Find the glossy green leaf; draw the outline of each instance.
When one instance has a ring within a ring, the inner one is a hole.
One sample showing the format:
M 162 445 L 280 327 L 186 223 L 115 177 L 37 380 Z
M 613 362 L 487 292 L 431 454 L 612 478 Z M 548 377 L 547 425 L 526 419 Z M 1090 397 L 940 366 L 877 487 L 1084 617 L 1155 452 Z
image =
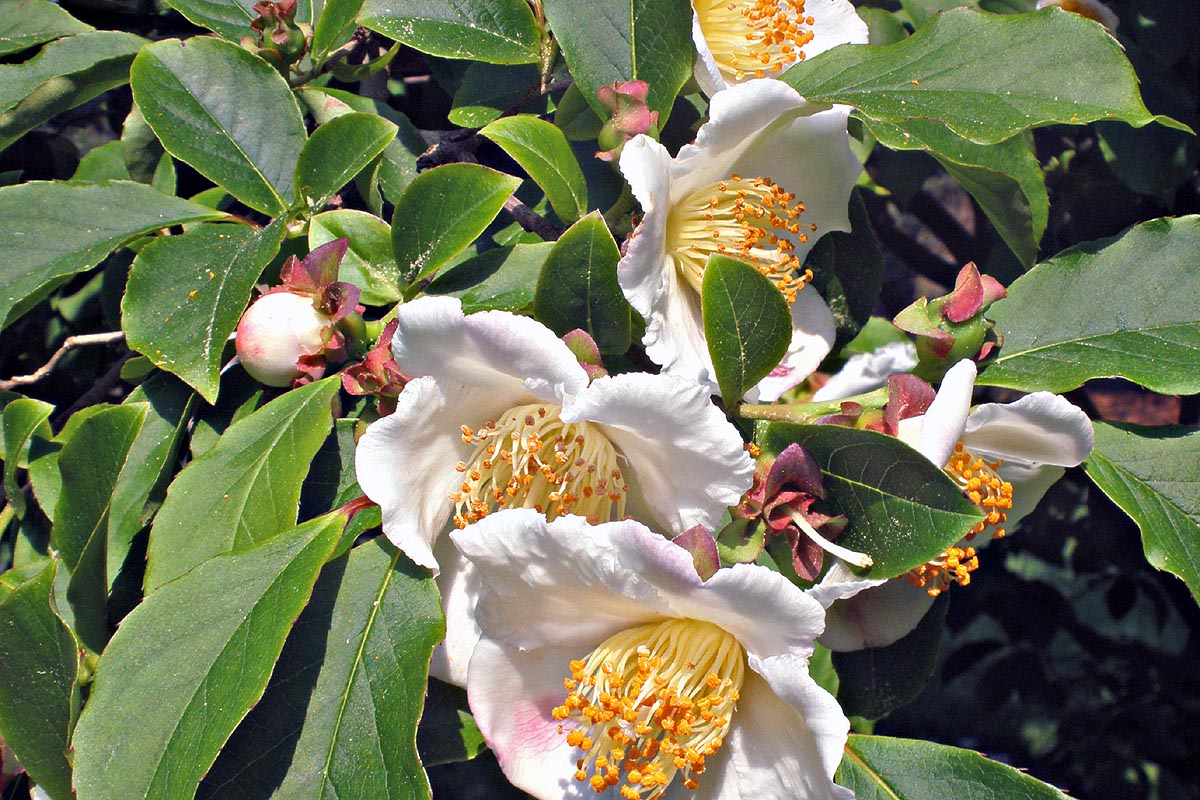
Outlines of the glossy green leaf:
M 62 112 L 77 106 L 129 80 L 129 64 L 145 40 L 140 37 L 119 31 L 91 31 L 63 38 L 48 44 L 33 58 L 20 64 L 0 64 L 0 151 L 7 147 L 31 129 Z
M 849 206 L 851 232 L 833 231 L 819 238 L 804 260 L 804 267 L 813 270 L 814 278 L 811 285 L 825 300 L 835 318 L 836 336 L 833 352 L 854 338 L 868 321 L 879 299 L 883 284 L 883 257 L 860 195 L 856 192 L 851 195 Z
M 455 763 L 470 760 L 486 750 L 487 746 L 470 712 L 465 689 L 432 678 L 428 684 L 425 706 L 417 733 L 417 745 L 422 764 L 427 767 L 445 763 Z
M 52 604 L 53 586 L 59 562 L 51 559 L 37 574 L 0 598 L 0 663 L 5 664 L 0 679 L 0 735 L 33 780 L 55 800 L 71 799 L 71 766 L 68 760 L 71 726 L 79 707 L 78 655 L 73 637 L 54 611 Z
M 599 211 L 590 214 L 568 229 L 553 245 L 538 280 L 534 298 L 534 315 L 560 336 L 574 329 L 582 329 L 592 337 L 601 353 L 621 354 L 630 346 L 632 309 L 626 301 L 617 281 L 616 265 L 620 258 L 619 250 Z
M 494 309 L 518 312 L 525 310 L 533 303 L 538 278 L 555 243 L 542 242 L 488 250 L 478 256 L 458 263 L 439 274 L 425 290 L 427 294 L 444 294 L 458 297 L 462 302 L 464 313 Z
M 261 230 L 239 225 L 202 225 L 177 236 L 160 237 L 141 250 L 134 261 L 122 305 L 123 325 L 131 347 L 147 355 L 156 366 L 178 375 L 211 403 L 217 400 L 222 355 L 229 335 L 233 333 L 262 271 L 278 251 L 284 228 L 278 223 Z
M 1196 370 L 1200 348 L 1200 272 L 1195 268 L 1200 255 L 1200 215 L 1144 222 L 1112 238 L 1079 245 L 1037 266 L 1008 287 L 1009 297 L 994 304 L 987 312 L 1005 338 L 997 360 L 983 370 L 978 383 L 1030 391 L 1067 391 L 1094 377 L 1121 376 L 1162 394 L 1188 394 L 1200 392 L 1200 370 Z
M 845 754 L 836 774 L 837 783 L 854 791 L 857 800 L 926 800 L 931 797 L 966 798 L 975 800 L 1067 800 L 1063 793 L 1015 768 L 986 758 L 977 752 L 924 741 L 875 736 L 851 735 L 845 749 Z
M 229 735 L 262 694 L 294 620 L 306 603 L 319 573 L 340 535 L 345 516 L 334 514 L 312 521 L 249 549 L 216 558 L 152 594 L 125 618 L 100 660 L 92 690 L 74 734 L 75 784 L 82 798 L 190 798 Z
M 704 330 L 718 385 L 726 402 L 733 403 L 775 368 L 786 353 L 791 337 L 791 315 L 783 296 L 773 282 L 756 269 L 745 263 L 725 256 L 711 256 L 704 271 L 701 296 Z
M 362 797 L 381 800 L 429 797 L 429 788 L 415 748 L 417 722 L 424 700 L 427 666 L 432 649 L 445 633 L 439 596 L 427 571 L 415 566 L 383 539 L 377 537 L 327 565 L 313 590 L 312 598 L 294 626 L 264 696 L 233 736 L 202 787 L 201 798 L 244 798 L 248 786 L 264 787 L 260 797 L 303 799 Z M 276 744 L 264 753 L 263 742 Z
M 308 240 L 311 249 L 341 237 L 349 238 L 349 247 L 339 269 L 339 280 L 353 283 L 362 290 L 360 300 L 367 305 L 392 305 L 400 299 L 400 272 L 392 251 L 390 226 L 381 219 L 365 212 L 349 209 L 341 209 L 316 215 L 310 220 Z
M 296 190 L 301 200 L 314 210 L 322 208 L 332 195 L 345 186 L 378 155 L 396 136 L 396 126 L 379 116 L 362 113 L 350 113 L 332 119 L 315 130 L 299 154 L 296 170 Z
M 1195 468 L 1200 462 L 1200 429 L 1179 426 L 1145 427 L 1096 421 L 1094 425 L 1096 438 L 1095 449 L 1084 464 L 1086 472 L 1099 487 L 1139 525 L 1147 558 L 1153 566 L 1180 576 L 1195 596 L 1200 599 L 1200 472 Z
M 80 160 L 79 166 L 71 177 L 72 183 L 99 183 L 112 180 L 132 180 L 123 155 L 122 144 L 118 139 L 89 150 Z
M 155 520 L 149 541 L 146 588 L 154 589 L 215 556 L 264 541 L 295 524 L 301 486 L 312 459 L 332 425 L 331 400 L 341 383 L 336 376 L 287 392 L 230 427 L 213 447 L 187 465 L 172 483 Z
M 964 497 L 958 486 L 921 454 L 894 438 L 876 432 L 825 425 L 800 425 L 789 423 L 769 423 L 757 440 L 764 452 L 777 453 L 794 441 L 811 451 L 824 477 L 824 489 L 833 513 L 844 513 L 850 524 L 837 539 L 837 544 L 869 555 L 875 564 L 859 574 L 874 578 L 894 577 L 925 563 L 962 539 L 984 515 Z
M 942 12 L 905 41 L 881 47 L 863 45 L 835 48 L 791 68 L 780 77 L 811 101 L 851 104 L 870 120 L 893 123 L 920 118 L 938 121 L 963 138 L 982 144 L 999 143 L 1028 128 L 1057 123 L 1080 124 L 1101 119 L 1114 119 L 1140 126 L 1155 120 L 1141 102 L 1135 74 L 1116 41 L 1099 26 L 1081 16 L 1054 8 L 1031 14 L 997 15 L 966 8 Z
M 630 0 L 624 3 L 597 3 L 592 0 L 544 0 L 544 11 L 570 70 L 584 97 L 603 120 L 611 115 L 599 102 L 596 91 L 602 86 L 637 79 L 649 83 L 648 106 L 660 114 L 660 122 L 665 123 L 677 94 L 692 73 L 696 56 L 692 38 L 692 9 L 687 0 Z
M 405 281 L 411 283 L 437 270 L 463 250 L 485 230 L 520 183 L 519 179 L 475 164 L 457 163 L 434 168 L 418 175 L 397 200 L 392 221 L 392 241 L 395 257 Z
M 169 153 L 192 167 L 250 207 L 270 216 L 283 214 L 295 199 L 294 181 L 297 159 L 307 137 L 299 106 L 280 74 L 263 60 L 232 43 L 208 37 L 194 37 L 184 41 L 166 40 L 145 46 L 134 61 L 130 77 L 134 97 L 147 122 Z
M 18 53 L 31 47 L 63 37 L 94 30 L 91 26 L 76 19 L 58 5 L 48 0 L 8 0 L 5 5 L 5 13 L 0 19 L 0 57 Z
M 313 35 L 310 48 L 313 59 L 317 64 L 322 64 L 331 52 L 348 40 L 353 32 L 356 18 L 363 5 L 364 0 L 324 0 L 320 13 L 313 26 Z
M 0 188 L 0 240 L 12 244 L 0 282 L 0 327 L 6 327 L 67 277 L 95 266 L 112 250 L 137 236 L 176 224 L 220 218 L 224 214 L 180 199 L 170 197 L 141 184 L 121 181 L 92 185 L 74 185 L 65 183 L 35 182 Z
M 254 35 L 248 24 L 259 15 L 253 10 L 254 0 L 165 0 L 166 4 L 178 11 L 192 23 L 209 29 L 231 42 L 240 42 L 242 37 Z M 297 22 L 310 22 L 312 0 L 298 0 L 296 18 Z
M 910 120 L 900 125 L 875 122 L 870 124 L 871 131 L 884 146 L 900 150 L 923 150 L 935 158 L 978 202 L 1002 238 L 1024 266 L 1029 267 L 1036 261 L 1039 244 L 1048 221 L 1049 203 L 1042 170 L 1030 143 L 1018 136 L 992 145 L 980 145 L 958 136 L 943 126 L 928 120 Z
M 143 403 L 105 408 L 86 419 L 64 444 L 57 461 L 62 477 L 62 495 L 55 509 L 52 541 L 70 572 L 67 599 L 73 613 L 75 630 L 81 641 L 96 653 L 102 651 L 108 639 L 107 598 L 111 582 L 108 573 L 108 530 L 114 490 L 123 470 L 133 468 L 130 463 L 131 451 L 147 416 L 147 407 Z
M 539 91 L 541 76 L 537 65 L 517 65 L 505 67 L 475 62 L 468 67 L 458 88 L 454 95 L 453 106 L 448 114 L 449 121 L 463 128 L 480 128 L 501 117 L 505 111 L 518 105 L 520 101 L 527 99 L 526 93 Z M 547 105 L 545 96 L 539 95 L 537 99 L 526 105 L 521 105 L 522 112 L 538 114 L 544 113 Z
M 441 0 L 366 0 L 359 17 L 359 23 L 423 52 L 442 57 L 505 64 L 533 63 L 539 59 L 540 37 L 532 11 L 526 0 L 472 0 L 452 3 Z
M 26 465 L 31 439 L 36 433 L 43 438 L 50 438 L 51 432 L 47 421 L 55 406 L 34 399 L 21 397 L 8 402 L 0 416 L 0 425 L 3 431 L 3 453 L 4 463 L 3 482 L 6 499 L 18 517 L 23 517 L 26 509 L 25 497 L 18 487 L 16 476 L 17 470 Z
M 572 150 L 561 130 L 550 123 L 532 116 L 521 115 L 500 118 L 483 128 L 480 134 L 496 143 L 525 170 L 544 192 L 554 211 L 565 223 L 572 224 L 588 211 L 588 202 L 586 181 Z

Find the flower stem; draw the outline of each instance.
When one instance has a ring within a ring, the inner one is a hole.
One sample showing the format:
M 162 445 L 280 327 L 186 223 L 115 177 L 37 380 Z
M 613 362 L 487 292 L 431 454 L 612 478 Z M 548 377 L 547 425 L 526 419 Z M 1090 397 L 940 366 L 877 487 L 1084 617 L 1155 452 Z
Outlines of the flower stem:
M 880 408 L 887 402 L 887 388 L 881 388 L 869 392 L 842 399 L 813 403 L 773 404 L 740 404 L 735 407 L 736 415 L 746 419 L 807 423 L 820 417 L 841 412 L 843 403 L 852 402 L 867 408 Z

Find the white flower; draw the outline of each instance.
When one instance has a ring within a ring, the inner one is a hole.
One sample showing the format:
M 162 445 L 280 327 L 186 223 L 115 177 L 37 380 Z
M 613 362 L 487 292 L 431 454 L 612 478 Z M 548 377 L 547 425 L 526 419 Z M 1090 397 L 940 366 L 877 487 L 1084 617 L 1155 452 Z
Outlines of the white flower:
M 736 565 L 701 582 L 688 553 L 635 521 L 590 526 L 575 516 L 550 522 L 529 511 L 505 511 L 451 536 L 483 578 L 478 618 L 483 633 L 471 659 L 467 688 L 474 717 L 510 782 L 537 798 L 590 798 L 610 786 L 623 797 L 714 798 L 762 800 L 852 798 L 853 793 L 831 781 L 848 735 L 848 722 L 834 698 L 818 686 L 808 673 L 808 660 L 823 623 L 823 606 L 777 573 L 756 565 Z M 586 717 L 593 713 L 610 718 L 597 724 Z
M 822 361 L 834 342 L 834 317 L 820 296 L 805 284 L 808 277 L 800 267 L 804 257 L 819 237 L 831 231 L 849 231 L 848 200 L 861 168 L 849 148 L 846 127 L 848 107 L 820 110 L 779 80 L 753 80 L 717 94 L 711 102 L 709 120 L 700 128 L 695 143 L 683 147 L 675 158 L 650 137 L 638 136 L 626 144 L 619 165 L 644 213 L 618 266 L 618 279 L 629 302 L 648 322 L 643 342 L 648 356 L 670 374 L 677 374 L 716 387 L 701 317 L 700 287 L 709 255 L 721 253 L 749 262 L 769 277 L 791 305 L 793 337 L 778 369 L 758 386 L 758 400 L 770 401 L 801 381 Z
M 466 526 L 503 507 L 531 507 L 551 518 L 574 513 L 597 523 L 635 515 L 675 534 L 697 525 L 715 529 L 726 506 L 735 504 L 752 482 L 753 465 L 736 430 L 700 386 L 675 377 L 629 373 L 591 381 L 565 343 L 537 321 L 497 310 L 464 316 L 458 299 L 428 296 L 401 306 L 392 347 L 399 370 L 413 378 L 399 395 L 396 412 L 370 425 L 355 451 L 357 479 L 365 494 L 381 506 L 385 535 L 414 561 L 437 572 L 447 614 L 447 645 L 434 664 L 436 672 L 461 684 L 474 634 L 474 580 L 444 532 L 453 525 Z
M 1119 24 L 1119 18 L 1111 9 L 1099 0 L 1037 0 L 1036 11 L 1051 6 L 1056 6 L 1070 12 L 1078 14 L 1101 24 L 1111 32 L 1116 30 Z
M 830 378 L 811 398 L 814 403 L 848 398 L 886 385 L 888 377 L 893 374 L 908 372 L 916 366 L 917 362 L 915 346 L 909 341 L 897 341 L 884 344 L 872 351 L 851 356 L 839 371 Z
M 775 77 L 793 64 L 844 43 L 865 44 L 868 40 L 868 27 L 858 16 L 849 0 L 693 0 L 693 37 L 698 53 L 694 74 L 702 90 L 710 97 L 729 86 L 754 78 Z
M 965 494 L 988 516 L 966 539 L 919 569 L 831 606 L 823 644 L 837 651 L 889 645 L 913 629 L 932 603 L 933 597 L 955 582 L 965 586 L 978 563 L 975 548 L 1001 536 L 1034 508 L 1052 484 L 1062 476 L 1065 467 L 1078 465 L 1091 453 L 1094 435 L 1091 422 L 1084 412 L 1057 394 L 1039 391 L 1007 404 L 990 403 L 970 408 L 976 370 L 974 362 L 965 358 L 947 372 L 932 404 L 923 415 L 900 421 L 898 437 L 919 451 L 961 485 Z

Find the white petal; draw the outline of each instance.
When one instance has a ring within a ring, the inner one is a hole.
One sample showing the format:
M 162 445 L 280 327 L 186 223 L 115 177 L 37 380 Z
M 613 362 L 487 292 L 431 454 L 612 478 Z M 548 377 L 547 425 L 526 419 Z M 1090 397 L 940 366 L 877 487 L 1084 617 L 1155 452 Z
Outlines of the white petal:
M 477 426 L 500 414 L 514 403 L 503 394 L 452 384 L 440 387 L 434 379 L 426 377 L 410 381 L 398 397 L 396 412 L 371 424 L 359 442 L 355 452 L 356 477 L 364 493 L 381 507 L 384 532 L 392 542 L 417 564 L 437 571 L 432 545 L 449 521 L 453 503 L 446 496 L 461 479 L 453 466 L 469 455 L 470 446 L 462 444 L 460 425 Z
M 903 580 L 898 578 L 889 580 L 880 586 L 862 591 L 848 599 L 835 602 L 827 611 L 825 631 L 817 641 L 832 651 L 850 651 L 892 644 L 914 629 L 933 603 L 933 599 L 925 589 L 915 587 Z
M 436 580 L 445 614 L 446 633 L 445 640 L 435 648 L 430 665 L 430 674 L 443 681 L 462 687 L 467 686 L 467 672 L 471 656 L 480 637 L 480 632 L 474 615 L 480 590 L 480 581 L 472 564 L 462 556 L 449 537 L 440 537 L 434 546 L 434 553 L 441 568 Z
M 785 392 L 805 380 L 817 367 L 830 351 L 836 338 L 836 324 L 831 310 L 815 289 L 807 288 L 800 292 L 791 308 L 792 334 L 787 353 L 776 368 L 757 384 L 757 402 L 774 402 Z
M 842 368 L 827 381 L 812 397 L 813 402 L 820 402 L 843 399 L 885 386 L 889 375 L 908 372 L 917 365 L 915 346 L 909 341 L 898 341 L 885 344 L 868 353 L 861 353 L 851 356 Z
M 411 376 L 431 376 L 440 380 L 485 388 L 512 396 L 531 394 L 539 399 L 558 403 L 587 385 L 587 376 L 570 350 L 553 332 L 533 319 L 501 311 L 490 311 L 464 316 L 458 298 L 426 296 L 401 306 L 396 314 L 399 324 L 393 342 L 393 353 L 401 370 Z
M 735 505 L 751 484 L 754 467 L 737 430 L 711 401 L 707 389 L 687 380 L 667 375 L 628 373 L 595 381 L 562 412 L 563 421 L 590 420 L 604 425 L 606 434 L 627 460 L 626 483 L 635 491 L 663 530 L 676 534 L 699 524 L 715 530 L 725 507 Z
M 1002 479 L 1012 484 L 1013 490 L 1013 507 L 1006 514 L 1005 531 L 1013 533 L 1021 519 L 1033 511 L 1050 487 L 1061 478 L 1065 470 L 1061 467 L 1051 465 L 1031 466 L 1014 463 L 1006 463 L 997 470 Z M 979 542 L 975 546 L 980 549 L 987 542 Z
M 917 449 L 938 467 L 944 467 L 948 461 L 962 435 L 969 412 L 976 371 L 975 363 L 968 359 L 962 359 L 946 373 L 933 401 L 923 417 L 913 418 L 920 420 L 920 442 Z M 909 422 L 908 426 L 901 425 L 901 439 L 905 440 L 904 431 L 915 423 Z
M 680 278 L 670 257 L 665 257 L 663 290 L 649 310 L 643 342 L 648 357 L 662 368 L 662 372 L 702 384 L 714 395 L 718 391 L 704 330 L 700 295 Z
M 875 579 L 860 577 L 853 572 L 845 562 L 835 559 L 833 564 L 817 584 L 804 591 L 827 609 L 836 601 L 851 597 L 866 589 L 884 584 L 887 579 Z
M 868 43 L 868 28 L 864 21 L 858 16 L 852 3 L 847 0 L 805 0 L 805 15 L 813 17 L 814 21 L 811 27 L 814 37 L 803 49 L 807 60 L 820 53 L 844 43 L 863 44 Z
M 698 16 L 693 11 L 692 38 L 697 51 L 697 60 L 694 67 L 694 77 L 701 90 L 706 96 L 711 97 L 728 86 L 723 76 L 722 76 L 701 29 Z
M 1076 466 L 1090 455 L 1094 441 L 1093 425 L 1085 413 L 1061 396 L 1046 392 L 1037 392 L 1007 404 L 983 404 L 972 411 L 966 422 L 962 440 L 967 449 L 978 454 L 1029 464 L 1049 464 L 1061 466 Z

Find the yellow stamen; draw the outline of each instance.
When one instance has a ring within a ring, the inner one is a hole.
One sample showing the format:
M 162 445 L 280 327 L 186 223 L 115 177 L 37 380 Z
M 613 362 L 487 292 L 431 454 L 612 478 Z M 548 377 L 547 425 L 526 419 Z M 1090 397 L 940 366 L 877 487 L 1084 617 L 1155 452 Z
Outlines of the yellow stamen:
M 958 545 L 949 548 L 935 559 L 905 574 L 904 578 L 913 585 L 927 590 L 931 596 L 936 596 L 953 584 L 969 585 L 971 572 L 978 568 L 979 563 L 975 548 L 966 544 L 989 530 L 988 540 L 1002 538 L 1007 534 L 1003 526 L 1013 505 L 1013 485 L 1000 478 L 996 470 L 1002 465 L 1002 461 L 989 462 L 972 454 L 959 442 L 943 471 L 959 484 L 967 498 L 985 513 L 985 519 L 978 523 Z
M 471 457 L 454 465 L 462 480 L 447 497 L 455 504 L 454 522 L 460 529 L 503 507 L 533 508 L 546 514 L 549 520 L 569 513 L 586 517 L 591 524 L 623 518 L 628 489 L 620 467 L 618 453 L 600 427 L 590 422 L 564 423 L 560 418 L 560 406 L 531 404 L 512 407 L 497 421 L 489 421 L 476 429 L 461 425 L 462 442 L 475 447 Z
M 776 74 L 805 57 L 803 47 L 814 39 L 812 28 L 815 21 L 812 16 L 805 16 L 805 0 L 692 0 L 703 36 L 722 76 L 729 83 L 735 83 L 751 78 Z
M 673 208 L 667 222 L 667 248 L 682 276 L 697 292 L 701 292 L 704 270 L 711 255 L 720 254 L 738 258 L 751 264 L 774 282 L 790 305 L 812 277 L 811 271 L 801 271 L 800 259 L 795 255 L 795 241 L 807 242 L 807 233 L 802 233 L 798 218 L 805 210 L 804 204 L 796 202 L 795 195 L 785 191 L 767 177 L 745 178 L 734 174 L 727 180 L 703 187 L 690 195 Z
M 564 722 L 567 743 L 583 751 L 573 777 L 600 792 L 622 783 L 618 794 L 627 800 L 651 800 L 662 797 L 677 773 L 686 789 L 697 789 L 708 759 L 722 747 L 743 683 L 747 658 L 741 645 L 732 635 L 710 623 L 687 619 L 673 619 L 634 627 L 615 634 L 590 653 L 586 659 L 570 662 L 571 679 L 578 688 L 568 693 L 563 704 L 552 710 L 554 718 Z

